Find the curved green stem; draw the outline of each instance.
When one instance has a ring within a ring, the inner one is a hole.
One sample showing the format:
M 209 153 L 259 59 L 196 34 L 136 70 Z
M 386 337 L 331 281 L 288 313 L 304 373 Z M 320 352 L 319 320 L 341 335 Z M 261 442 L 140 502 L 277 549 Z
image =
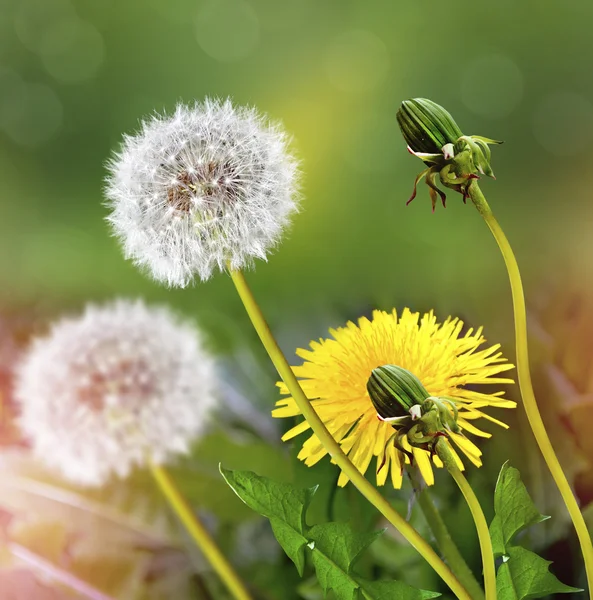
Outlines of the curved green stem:
M 474 600 L 485 600 L 484 591 L 464 559 L 451 536 L 447 527 L 432 499 L 428 487 L 421 488 L 422 483 L 416 473 L 416 469 L 409 469 L 408 472 L 416 493 L 418 504 L 435 539 L 441 554 L 453 572 Z
M 586 524 L 572 490 L 555 453 L 539 411 L 532 384 L 529 365 L 526 309 L 523 288 L 519 268 L 510 244 L 495 217 L 476 181 L 469 186 L 469 196 L 484 219 L 495 239 L 503 256 L 509 276 L 512 294 L 514 312 L 518 377 L 526 415 L 541 452 L 566 505 L 576 531 L 583 554 L 589 590 L 593 590 L 593 545 Z
M 446 565 L 439 557 L 428 543 L 418 533 L 367 480 L 352 463 L 315 411 L 301 387 L 284 355 L 278 345 L 242 273 L 229 268 L 232 279 L 253 325 L 265 349 L 296 403 L 299 409 L 315 434 L 331 457 L 366 499 L 370 501 L 377 509 L 425 559 L 459 599 L 472 600 L 472 598 Z
M 233 568 L 180 492 L 164 467 L 156 464 L 151 461 L 149 465 L 152 473 L 162 492 L 196 544 L 215 570 L 235 600 L 251 600 L 251 596 L 243 583 Z
M 496 585 L 496 574 L 493 550 L 488 525 L 480 504 L 471 487 L 458 467 L 445 439 L 441 437 L 437 442 L 436 447 L 436 451 L 445 466 L 454 479 L 461 491 L 467 503 L 475 523 L 480 545 L 483 567 L 485 595 L 486 600 L 496 600 L 497 596 Z

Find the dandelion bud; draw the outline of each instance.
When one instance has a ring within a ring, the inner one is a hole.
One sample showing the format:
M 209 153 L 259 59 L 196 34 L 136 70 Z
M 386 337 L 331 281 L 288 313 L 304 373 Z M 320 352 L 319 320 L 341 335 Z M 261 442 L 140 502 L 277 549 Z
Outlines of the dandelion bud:
M 118 301 L 103 307 L 89 306 L 81 317 L 63 319 L 54 325 L 48 336 L 35 341 L 18 369 L 15 394 L 21 410 L 20 424 L 36 455 L 45 463 L 76 483 L 87 485 L 102 485 L 114 474 L 125 478 L 135 465 L 142 466 L 148 459 L 160 463 L 188 450 L 190 442 L 203 434 L 214 399 L 215 378 L 213 361 L 203 348 L 197 331 L 190 325 L 181 322 L 165 308 L 148 307 L 141 302 Z
M 370 398 L 379 416 L 383 419 L 409 417 L 411 408 L 420 404 L 430 396 L 419 380 L 407 370 L 395 365 L 384 365 L 373 370 L 367 384 L 367 390 Z
M 463 134 L 451 116 L 444 108 L 428 99 L 419 98 L 403 101 L 397 113 L 397 119 L 404 138 L 409 147 L 415 152 L 437 154 L 448 144 L 455 144 Z
M 157 280 L 172 286 L 185 286 L 196 277 L 206 281 L 216 269 L 239 269 L 250 265 L 255 258 L 266 259 L 268 251 L 276 245 L 298 204 L 298 163 L 288 150 L 288 138 L 279 126 L 270 122 L 253 109 L 233 106 L 230 101 L 207 100 L 191 107 L 179 105 L 172 116 L 155 116 L 144 122 L 138 135 L 125 137 L 121 151 L 109 162 L 109 176 L 106 191 L 107 205 L 111 211 L 108 220 L 122 243 L 125 255 L 147 271 Z
M 447 436 L 450 432 L 461 433 L 458 423 L 458 410 L 453 401 L 430 395 L 417 377 L 407 370 L 395 365 L 385 365 L 373 370 L 367 384 L 367 391 L 380 420 L 389 423 L 399 431 L 394 435 L 396 447 L 403 453 L 411 456 L 402 441 L 405 437 L 409 446 L 423 449 L 432 453 L 437 439 L 442 435 Z
M 416 197 L 417 185 L 421 179 L 425 178 L 434 210 L 438 196 L 446 207 L 446 195 L 437 185 L 436 178 L 438 174 L 442 185 L 462 194 L 464 203 L 469 195 L 468 189 L 473 179 L 477 179 L 482 175 L 495 177 L 490 164 L 491 154 L 489 145 L 503 143 L 477 135 L 467 136 L 463 134 L 450 114 L 441 106 L 427 99 L 418 98 L 404 101 L 397 113 L 397 120 L 409 151 L 429 166 L 416 177 L 412 196 L 408 199 L 408 204 Z

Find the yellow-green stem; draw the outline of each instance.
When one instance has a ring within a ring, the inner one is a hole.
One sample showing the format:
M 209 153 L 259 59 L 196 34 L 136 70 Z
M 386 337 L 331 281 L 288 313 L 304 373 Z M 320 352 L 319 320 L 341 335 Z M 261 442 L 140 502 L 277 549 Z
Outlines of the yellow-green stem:
M 163 493 L 167 499 L 171 507 L 187 530 L 191 537 L 215 570 L 232 595 L 237 600 L 251 600 L 251 597 L 243 583 L 194 512 L 176 486 L 174 482 L 164 467 L 151 462 L 150 467 L 153 475 Z
M 428 543 L 418 533 L 365 478 L 353 464 L 327 429 L 303 391 L 288 362 L 279 347 L 244 277 L 242 272 L 229 269 L 233 281 L 253 325 L 269 356 L 307 422 L 328 453 L 356 487 L 424 558 L 450 588 L 457 597 L 464 600 L 472 600 L 471 597 L 447 566 L 438 556 Z
M 436 506 L 433 501 L 428 487 L 422 488 L 422 483 L 413 467 L 408 470 L 418 500 L 418 504 L 433 535 L 440 552 L 453 572 L 474 600 L 484 600 L 484 592 L 481 586 L 461 554 Z
M 555 482 L 562 496 L 575 528 L 580 544 L 584 559 L 589 591 L 593 590 L 593 545 L 586 524 L 574 495 L 553 448 L 539 411 L 532 384 L 529 364 L 526 309 L 523 288 L 518 264 L 509 242 L 494 215 L 476 181 L 469 187 L 469 194 L 474 204 L 484 219 L 495 239 L 503 256 L 509 276 L 513 301 L 515 327 L 517 370 L 524 408 L 537 443 Z
M 454 458 L 444 438 L 439 438 L 436 447 L 436 451 L 445 466 L 454 479 L 461 491 L 467 503 L 475 523 L 480 545 L 483 568 L 485 596 L 486 600 L 496 600 L 497 596 L 496 589 L 496 574 L 493 550 L 488 525 L 480 504 L 471 487 L 458 467 Z

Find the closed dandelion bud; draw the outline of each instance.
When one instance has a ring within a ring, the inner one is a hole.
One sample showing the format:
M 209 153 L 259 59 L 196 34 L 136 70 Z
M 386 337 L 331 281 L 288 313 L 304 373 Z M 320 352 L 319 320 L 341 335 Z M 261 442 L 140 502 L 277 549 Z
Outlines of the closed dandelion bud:
M 289 150 L 289 138 L 279 125 L 270 121 L 252 108 L 235 106 L 229 101 L 207 100 L 192 106 L 179 105 L 173 115 L 156 115 L 144 122 L 139 133 L 125 137 L 121 150 L 109 162 L 109 175 L 106 190 L 109 222 L 123 246 L 125 256 L 150 273 L 153 278 L 170 286 L 184 287 L 196 278 L 207 280 L 216 270 L 239 269 L 249 266 L 257 258 L 265 260 L 269 252 L 279 241 L 283 231 L 299 206 L 298 163 Z
M 395 365 L 384 365 L 373 370 L 367 384 L 367 390 L 370 398 L 379 416 L 384 419 L 410 416 L 411 407 L 420 405 L 430 396 L 417 378 L 407 370 Z
M 34 452 L 42 461 L 76 483 L 86 485 L 101 485 L 114 475 L 125 478 L 135 466 L 144 466 L 150 460 L 156 463 L 167 462 L 176 455 L 186 453 L 192 443 L 206 431 L 210 412 L 215 403 L 215 364 L 203 347 L 199 334 L 193 326 L 180 320 L 166 308 L 150 307 L 141 302 L 118 301 L 101 307 L 89 306 L 81 316 L 62 319 L 54 325 L 48 335 L 34 342 L 18 368 L 15 394 L 20 410 L 20 425 Z
M 403 136 L 408 146 L 408 151 L 419 158 L 429 166 L 416 177 L 412 197 L 407 201 L 408 205 L 417 195 L 417 184 L 424 178 L 428 186 L 433 210 L 439 197 L 446 207 L 446 195 L 437 185 L 437 175 L 443 186 L 462 194 L 465 203 L 468 196 L 468 189 L 473 179 L 478 179 L 482 174 L 495 178 L 490 164 L 491 156 L 489 145 L 503 142 L 476 135 L 465 136 L 447 110 L 428 99 L 418 98 L 404 101 L 397 113 L 397 119 Z
M 436 154 L 440 153 L 446 144 L 455 144 L 463 134 L 451 116 L 444 108 L 428 99 L 419 98 L 403 101 L 397 113 L 397 119 L 405 141 L 414 152 Z

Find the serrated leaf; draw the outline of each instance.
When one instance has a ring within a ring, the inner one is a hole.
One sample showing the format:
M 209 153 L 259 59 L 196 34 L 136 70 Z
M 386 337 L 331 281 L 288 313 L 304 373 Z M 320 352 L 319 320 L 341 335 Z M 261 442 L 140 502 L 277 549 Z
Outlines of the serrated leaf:
M 425 600 L 440 597 L 440 593 L 417 589 L 410 586 L 402 582 L 396 581 L 377 581 L 373 582 L 361 582 L 365 598 L 376 600 L 391 600 L 395 599 L 416 600 Z
M 497 592 L 498 600 L 528 600 L 540 598 L 553 594 L 578 592 L 582 590 L 562 584 L 549 570 L 550 562 L 530 551 L 521 547 L 509 547 L 505 561 L 498 569 L 497 576 Z
M 331 557 L 338 567 L 345 572 L 349 573 L 353 564 L 362 552 L 382 534 L 383 530 L 365 534 L 357 534 L 353 533 L 350 525 L 345 523 L 337 522 L 331 522 L 311 527 L 308 532 L 308 538 L 314 545 L 314 550 L 319 551 Z
M 344 523 L 326 523 L 312 527 L 308 532 L 309 546 L 312 552 L 312 558 L 319 583 L 326 594 L 332 589 L 338 600 L 353 600 L 357 598 L 360 585 L 351 575 L 352 567 L 361 552 L 369 546 L 383 532 L 381 531 L 370 534 L 353 534 L 350 526 Z
M 510 467 L 508 462 L 503 465 L 496 485 L 494 506 L 496 514 L 490 526 L 490 532 L 493 543 L 494 554 L 503 556 L 503 561 L 497 571 L 497 600 L 530 600 L 558 593 L 569 593 L 582 591 L 563 584 L 549 571 L 550 562 L 530 551 L 519 546 L 513 546 L 511 542 L 516 534 L 527 527 L 548 519 L 538 512 L 521 480 L 518 470 Z
M 490 532 L 493 542 L 495 555 L 498 556 L 505 553 L 506 546 L 510 543 L 516 534 L 527 527 L 550 518 L 541 514 L 534 505 L 522 481 L 518 470 L 510 466 L 508 462 L 503 465 L 496 485 L 494 501 L 494 506 L 496 515 L 490 526 Z
M 305 559 L 304 549 L 309 540 L 305 536 L 305 518 L 306 510 L 315 492 L 315 488 L 307 489 L 297 489 L 289 484 L 275 482 L 269 479 L 259 476 L 252 472 L 227 470 L 220 466 L 220 471 L 227 483 L 242 501 L 255 511 L 269 519 L 276 537 L 281 546 L 294 563 L 300 575 L 304 573 Z
M 305 548 L 309 549 L 319 584 L 326 595 L 331 591 L 335 600 L 385 600 L 398 597 L 402 600 L 420 600 L 437 597 L 436 593 L 419 590 L 396 582 L 367 582 L 353 571 L 354 564 L 361 554 L 382 532 L 355 534 L 350 525 L 345 523 L 326 523 L 308 527 L 305 520 L 306 512 L 316 488 L 300 489 L 285 483 L 278 483 L 250 472 L 238 472 L 220 468 L 222 475 L 241 499 L 252 508 L 269 519 L 279 542 L 302 574 L 305 560 Z

